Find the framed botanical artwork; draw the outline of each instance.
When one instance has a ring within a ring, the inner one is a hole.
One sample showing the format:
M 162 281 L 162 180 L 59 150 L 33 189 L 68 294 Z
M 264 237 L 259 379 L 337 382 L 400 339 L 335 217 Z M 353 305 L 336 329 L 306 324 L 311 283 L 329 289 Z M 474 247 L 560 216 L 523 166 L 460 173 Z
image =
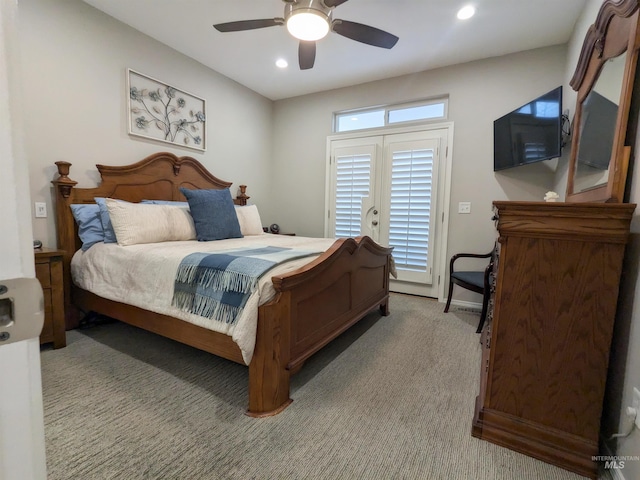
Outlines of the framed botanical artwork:
M 206 104 L 205 100 L 175 87 L 127 68 L 127 78 L 128 100 L 127 104 L 128 134 L 148 138 L 180 146 L 196 149 L 202 151 L 206 150 Z

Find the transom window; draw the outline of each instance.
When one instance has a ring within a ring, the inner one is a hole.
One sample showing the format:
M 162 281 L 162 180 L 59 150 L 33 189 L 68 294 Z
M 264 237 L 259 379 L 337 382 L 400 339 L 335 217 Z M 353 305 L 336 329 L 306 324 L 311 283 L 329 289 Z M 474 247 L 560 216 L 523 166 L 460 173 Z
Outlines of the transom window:
M 437 120 L 441 121 L 447 119 L 448 98 L 433 99 L 407 104 L 394 105 L 383 107 L 376 107 L 338 112 L 334 114 L 334 132 L 343 132 L 382 127 L 410 122 L 416 123 Z

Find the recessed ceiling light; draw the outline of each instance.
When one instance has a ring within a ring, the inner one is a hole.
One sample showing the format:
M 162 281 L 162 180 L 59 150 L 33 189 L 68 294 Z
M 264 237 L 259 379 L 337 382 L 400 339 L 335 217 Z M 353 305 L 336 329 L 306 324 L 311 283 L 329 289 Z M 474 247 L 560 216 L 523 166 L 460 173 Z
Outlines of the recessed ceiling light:
M 280 68 L 284 68 L 288 67 L 288 63 L 285 59 L 279 58 L 281 59 L 276 60 L 276 66 Z
M 476 8 L 471 5 L 467 5 L 459 10 L 457 14 L 457 18 L 463 20 L 465 20 L 471 18 L 475 13 L 475 9 Z

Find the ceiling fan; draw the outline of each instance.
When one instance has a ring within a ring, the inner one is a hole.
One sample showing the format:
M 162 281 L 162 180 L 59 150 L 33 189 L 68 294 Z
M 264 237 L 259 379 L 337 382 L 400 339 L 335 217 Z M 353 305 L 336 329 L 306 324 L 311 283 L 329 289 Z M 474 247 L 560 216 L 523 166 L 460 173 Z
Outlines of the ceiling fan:
M 316 41 L 321 39 L 330 31 L 359 42 L 378 47 L 390 49 L 396 44 L 399 38 L 394 35 L 374 27 L 350 21 L 332 18 L 334 9 L 349 0 L 282 0 L 285 4 L 284 16 L 275 18 L 227 22 L 214 25 L 215 29 L 221 32 L 232 32 L 286 25 L 289 32 L 296 38 L 300 40 L 298 52 L 299 65 L 301 70 L 311 69 L 314 65 L 316 53 Z

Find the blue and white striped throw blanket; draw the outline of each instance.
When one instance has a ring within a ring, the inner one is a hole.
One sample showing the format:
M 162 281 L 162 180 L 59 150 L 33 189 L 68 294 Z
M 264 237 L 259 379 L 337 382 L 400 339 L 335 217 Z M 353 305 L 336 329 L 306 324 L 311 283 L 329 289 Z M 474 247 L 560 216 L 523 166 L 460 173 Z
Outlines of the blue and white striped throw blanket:
M 176 276 L 172 304 L 182 310 L 196 315 L 230 324 L 235 323 L 251 294 L 256 290 L 260 277 L 273 267 L 283 262 L 316 254 L 321 252 L 269 246 L 246 249 L 239 249 L 216 253 L 193 253 L 186 256 L 179 265 Z

